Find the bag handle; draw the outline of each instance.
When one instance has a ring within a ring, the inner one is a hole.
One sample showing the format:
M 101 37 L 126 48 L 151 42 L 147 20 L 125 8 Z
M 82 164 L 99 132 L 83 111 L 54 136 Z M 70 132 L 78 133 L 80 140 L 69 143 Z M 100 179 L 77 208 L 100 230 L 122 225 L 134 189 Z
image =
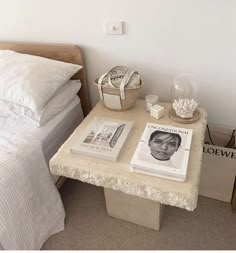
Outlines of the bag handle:
M 128 67 L 122 66 L 116 66 L 114 67 L 109 71 L 100 76 L 98 80 L 98 89 L 100 97 L 101 100 L 104 101 L 104 99 L 102 85 L 104 85 L 104 82 L 103 82 L 106 77 L 108 77 L 108 82 L 111 87 L 115 87 L 114 86 L 111 81 L 110 78 L 110 77 L 114 71 L 121 70 L 125 71 L 125 74 L 128 70 Z
M 229 148 L 233 148 L 230 146 L 233 140 L 235 131 L 236 131 L 234 128 L 231 135 L 231 136 L 227 144 L 224 146 L 222 147 Z M 211 144 L 214 146 L 216 145 L 213 141 L 212 137 L 211 136 L 209 125 L 207 123 L 207 127 L 206 125 L 208 134 Z M 206 142 L 205 142 L 205 144 L 210 144 Z
M 130 80 L 134 74 L 138 74 L 138 72 L 136 71 L 127 71 L 122 80 L 120 86 L 120 95 L 122 100 L 126 99 L 125 98 L 125 88 L 128 84 Z
M 108 82 L 111 87 L 115 87 L 114 86 L 110 80 L 109 82 L 110 78 L 109 78 L 113 73 L 114 72 L 118 70 L 123 70 L 125 74 L 128 70 L 128 67 L 124 66 L 116 66 L 114 67 L 109 71 L 100 76 L 98 80 L 98 84 L 103 85 L 104 85 L 103 81 L 107 76 L 108 78 Z
M 123 101 L 125 98 L 125 88 L 128 84 L 133 75 L 135 74 L 139 75 L 140 74 L 136 71 L 128 71 L 128 67 L 124 66 L 116 66 L 98 78 L 98 88 L 100 96 L 101 99 L 104 100 L 103 97 L 102 85 L 104 85 L 104 82 L 103 82 L 106 77 L 108 78 L 108 83 L 111 87 L 116 88 L 117 88 L 112 82 L 112 76 L 114 73 L 115 72 L 119 70 L 123 71 L 124 73 L 122 80 L 120 84 L 120 96 Z

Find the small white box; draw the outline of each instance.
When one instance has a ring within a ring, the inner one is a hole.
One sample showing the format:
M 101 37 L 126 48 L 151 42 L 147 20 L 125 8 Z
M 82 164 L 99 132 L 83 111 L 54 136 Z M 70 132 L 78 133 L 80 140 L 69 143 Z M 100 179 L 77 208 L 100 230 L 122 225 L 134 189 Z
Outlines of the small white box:
M 158 119 L 162 117 L 163 115 L 164 117 L 164 107 L 161 106 L 156 104 L 157 105 L 152 106 L 150 109 L 150 115 L 155 118 Z

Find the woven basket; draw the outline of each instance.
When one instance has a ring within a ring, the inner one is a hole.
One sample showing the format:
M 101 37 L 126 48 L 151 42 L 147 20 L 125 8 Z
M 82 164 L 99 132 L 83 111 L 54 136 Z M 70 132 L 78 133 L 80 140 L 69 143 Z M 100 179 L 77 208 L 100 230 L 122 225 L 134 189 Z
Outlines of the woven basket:
M 120 93 L 120 89 L 118 88 L 109 87 L 105 86 L 102 86 L 102 94 L 100 93 L 99 88 L 98 80 L 97 78 L 94 82 L 94 85 L 96 85 L 98 89 L 100 96 L 100 98 L 105 107 L 111 110 L 116 111 L 120 111 L 127 110 L 131 108 L 135 105 L 137 98 L 138 98 L 140 89 L 143 87 L 143 81 L 141 78 L 141 82 L 140 86 L 133 88 L 125 88 L 125 99 L 121 99 Z M 118 97 L 121 105 L 121 108 L 113 108 L 108 105 L 104 99 L 104 94 L 114 95 Z

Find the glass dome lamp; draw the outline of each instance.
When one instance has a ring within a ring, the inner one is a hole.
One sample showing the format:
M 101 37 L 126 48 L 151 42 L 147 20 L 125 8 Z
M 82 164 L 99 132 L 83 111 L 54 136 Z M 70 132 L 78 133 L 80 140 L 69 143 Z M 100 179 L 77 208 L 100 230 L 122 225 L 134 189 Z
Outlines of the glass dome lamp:
M 186 120 L 194 118 L 194 115 L 196 118 L 198 104 L 197 99 L 197 84 L 196 80 L 192 74 L 182 74 L 178 76 L 173 80 L 173 84 L 171 86 L 171 94 L 172 112 L 177 118 L 186 119 Z

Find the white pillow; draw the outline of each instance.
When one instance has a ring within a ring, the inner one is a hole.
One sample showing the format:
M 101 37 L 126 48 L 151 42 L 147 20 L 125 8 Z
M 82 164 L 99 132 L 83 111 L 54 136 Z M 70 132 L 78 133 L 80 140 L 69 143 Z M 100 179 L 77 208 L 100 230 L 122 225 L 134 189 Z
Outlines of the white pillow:
M 42 57 L 18 53 L 10 50 L 0 50 L 0 99 L 19 104 L 30 108 L 34 111 L 40 111 L 43 107 L 55 93 L 58 89 L 64 85 L 76 72 L 82 68 L 82 66 L 65 62 L 47 59 Z
M 0 106 L 2 109 L 2 111 L 13 116 L 15 116 L 15 114 L 19 115 L 34 125 L 38 126 L 42 126 L 44 125 L 55 116 L 66 108 L 67 105 L 76 97 L 79 90 L 81 86 L 81 82 L 78 80 L 70 80 L 48 101 L 43 109 L 39 111 L 33 111 L 29 108 L 21 105 L 18 105 L 14 103 L 10 103 L 6 101 L 0 100 Z

